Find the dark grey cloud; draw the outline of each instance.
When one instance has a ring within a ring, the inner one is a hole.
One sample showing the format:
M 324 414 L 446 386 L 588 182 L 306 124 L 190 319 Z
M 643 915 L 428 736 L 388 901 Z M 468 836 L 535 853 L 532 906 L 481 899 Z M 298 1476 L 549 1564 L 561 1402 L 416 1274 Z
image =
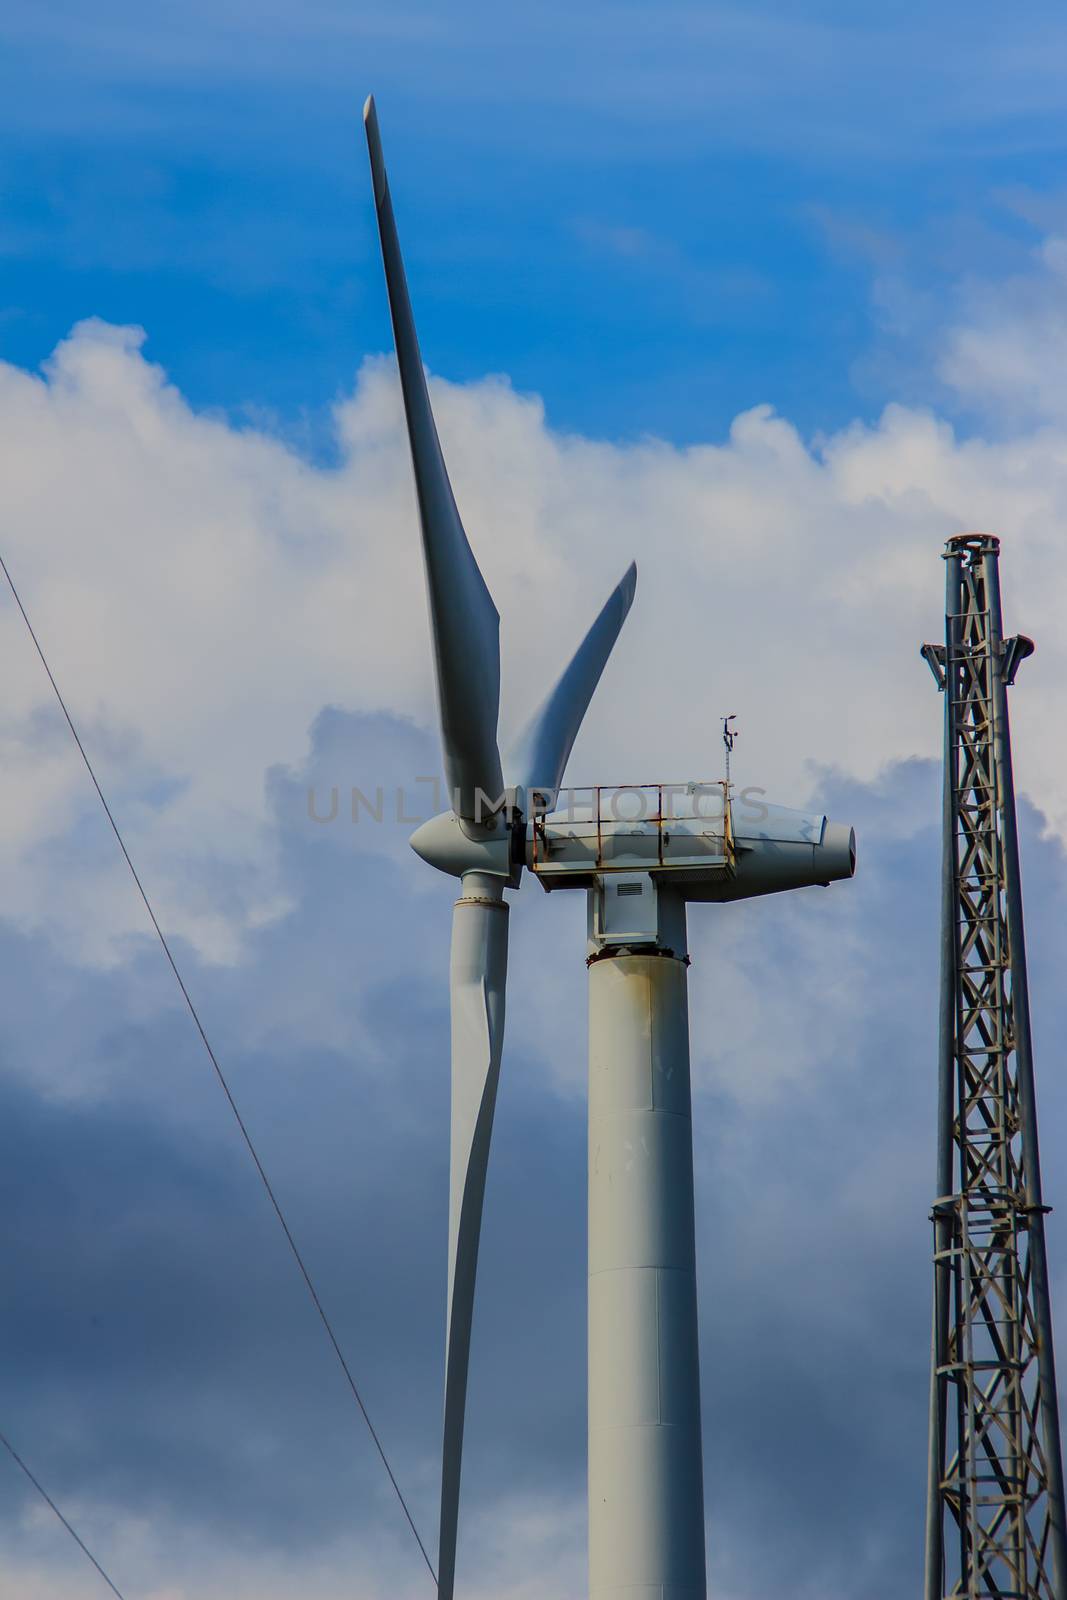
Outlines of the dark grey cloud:
M 692 915 L 695 1101 L 709 1557 L 714 1588 L 743 1600 L 771 1593 L 890 1600 L 919 1576 L 924 1475 L 935 1056 L 938 773 L 932 762 L 895 766 L 872 786 L 826 777 L 825 804 L 860 830 L 860 873 L 853 885 Z M 7 1291 L 0 1306 L 0 1421 L 61 1498 L 179 1525 L 193 1541 L 297 1561 L 351 1533 L 377 1548 L 400 1586 L 419 1583 L 414 1551 L 191 1029 L 161 979 L 150 943 L 124 968 L 102 973 L 62 966 L 44 942 L 0 932 L 0 1254 Z M 190 981 L 426 1537 L 433 1539 L 442 1355 L 447 1139 L 447 939 L 452 893 L 398 849 L 398 831 L 308 822 L 307 784 L 395 783 L 435 768 L 434 745 L 410 724 L 328 711 L 317 721 L 305 767 L 271 774 L 270 789 L 293 912 L 254 938 L 240 967 L 204 968 L 183 951 Z M 493 1512 L 522 1496 L 580 1505 L 584 1496 L 585 1117 L 579 1077 L 585 1049 L 580 914 L 529 885 L 516 900 L 513 1014 L 487 1203 L 468 1432 L 465 1568 L 475 1577 Z M 1064 853 L 1024 808 L 1024 850 L 1049 1200 L 1063 1207 L 1060 1150 L 1067 1107 L 1054 1052 L 1065 1009 L 1059 983 Z M 757 1005 L 731 1006 L 725 988 L 738 963 L 762 973 Z M 573 1040 L 566 1072 L 534 1031 L 537 1009 L 554 1014 L 547 1038 Z M 8 1478 L 0 1509 L 11 1537 L 25 1504 L 23 1485 Z M 1054 1214 L 1049 1230 L 1056 1284 L 1064 1284 L 1067 1241 Z

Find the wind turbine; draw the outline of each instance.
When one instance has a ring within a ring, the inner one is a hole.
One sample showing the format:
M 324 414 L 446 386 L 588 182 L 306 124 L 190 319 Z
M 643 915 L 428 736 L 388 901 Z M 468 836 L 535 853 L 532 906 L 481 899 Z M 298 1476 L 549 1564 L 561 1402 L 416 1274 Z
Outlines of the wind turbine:
M 848 826 L 748 798 L 738 807 L 728 783 L 597 787 L 557 807 L 568 755 L 633 600 L 637 567 L 630 565 L 505 764 L 498 747 L 499 617 L 466 536 L 450 486 L 432 414 L 398 241 L 373 99 L 363 108 L 375 202 L 421 521 L 444 757 L 452 809 L 419 826 L 410 843 L 423 860 L 460 880 L 451 945 L 451 1124 L 447 1326 L 438 1577 L 439 1600 L 453 1598 L 464 1420 L 479 1234 L 504 1029 L 508 912 L 503 890 L 518 886 L 524 866 L 549 890 L 573 887 L 587 892 L 589 996 L 589 1582 L 594 1600 L 704 1600 L 706 1586 L 696 1291 L 685 909 L 689 901 L 729 901 L 853 876 L 855 836 Z

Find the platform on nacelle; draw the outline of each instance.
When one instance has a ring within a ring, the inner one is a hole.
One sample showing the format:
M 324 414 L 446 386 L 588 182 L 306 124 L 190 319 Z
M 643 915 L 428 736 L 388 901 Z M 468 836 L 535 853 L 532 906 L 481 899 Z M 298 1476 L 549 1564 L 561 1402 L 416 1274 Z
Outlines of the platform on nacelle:
M 654 871 L 699 872 L 702 878 L 731 877 L 735 859 L 729 790 L 723 781 L 691 783 L 599 786 L 561 791 L 554 810 L 532 820 L 527 826 L 526 865 L 549 887 L 586 882 L 604 873 Z

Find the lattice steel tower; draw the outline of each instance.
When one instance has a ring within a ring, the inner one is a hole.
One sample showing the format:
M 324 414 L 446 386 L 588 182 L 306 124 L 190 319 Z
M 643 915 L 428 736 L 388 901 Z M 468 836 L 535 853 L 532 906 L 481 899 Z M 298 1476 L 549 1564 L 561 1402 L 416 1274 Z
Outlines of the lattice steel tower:
M 934 1303 L 925 1600 L 1067 1600 L 1064 1492 L 1041 1186 L 1007 690 L 1033 643 L 1022 636 L 1002 638 L 997 538 L 964 534 L 947 543 L 946 643 L 922 647 L 945 698 L 944 819 L 937 1193 L 934 1205 Z

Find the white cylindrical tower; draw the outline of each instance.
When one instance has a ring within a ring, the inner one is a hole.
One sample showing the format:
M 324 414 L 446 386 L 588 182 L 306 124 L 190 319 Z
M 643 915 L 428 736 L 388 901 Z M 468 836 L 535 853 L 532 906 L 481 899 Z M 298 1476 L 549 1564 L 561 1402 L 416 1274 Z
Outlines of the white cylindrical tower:
M 593 956 L 590 967 L 589 1192 L 589 1542 L 590 1600 L 706 1600 L 706 1583 L 694 1225 L 693 1173 L 686 961 L 675 930 L 671 952 L 657 945 L 640 954 L 604 948 Z

